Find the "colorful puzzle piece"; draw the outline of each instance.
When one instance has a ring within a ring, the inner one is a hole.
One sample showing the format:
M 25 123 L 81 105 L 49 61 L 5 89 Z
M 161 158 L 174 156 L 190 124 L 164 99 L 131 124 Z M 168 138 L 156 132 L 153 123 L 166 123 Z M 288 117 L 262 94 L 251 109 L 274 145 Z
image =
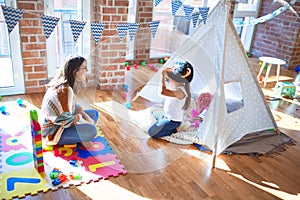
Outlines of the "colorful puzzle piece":
M 28 168 L 26 169 L 14 171 L 10 171 L 9 173 L 4 173 L 3 172 L 1 181 L 2 189 L 3 189 L 1 197 L 6 199 L 10 199 L 16 197 L 20 198 L 25 196 L 25 194 L 32 194 L 32 195 L 36 194 L 40 191 L 46 192 L 50 189 L 47 186 L 47 182 L 45 182 L 43 177 L 33 168 Z
M 36 158 L 40 158 L 41 146 L 41 141 L 37 134 L 41 129 L 30 117 L 30 110 L 38 109 L 23 99 L 22 107 L 15 102 L 5 102 L 6 111 L 10 114 L 0 116 L 0 196 L 5 199 L 11 199 L 15 197 L 21 198 L 28 194 L 34 195 L 40 192 L 45 192 L 50 189 L 55 190 L 61 187 L 65 188 L 71 185 L 77 185 L 108 178 L 111 176 L 117 176 L 121 174 L 126 174 L 126 172 L 106 140 L 102 132 L 99 127 L 97 137 L 93 139 L 93 148 L 88 150 L 78 143 L 75 147 L 56 146 L 43 152 L 44 168 L 44 173 L 39 174 L 37 169 L 35 169 L 35 160 L 39 164 Z M 58 168 L 63 174 L 60 178 L 60 182 L 53 185 L 50 173 L 54 168 Z M 77 160 L 75 165 L 70 165 L 70 160 Z M 34 142 L 32 140 L 32 129 L 35 133 Z M 34 119 L 39 118 L 34 113 Z

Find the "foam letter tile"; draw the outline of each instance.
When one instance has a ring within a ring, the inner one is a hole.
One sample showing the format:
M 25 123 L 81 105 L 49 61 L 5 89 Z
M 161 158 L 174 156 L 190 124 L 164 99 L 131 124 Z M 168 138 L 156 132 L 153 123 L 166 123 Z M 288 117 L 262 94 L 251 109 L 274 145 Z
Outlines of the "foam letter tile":
M 83 159 L 83 165 L 86 169 L 87 170 L 94 174 L 100 175 L 101 176 L 106 179 L 107 178 L 108 178 L 111 176 L 117 176 L 121 174 L 126 174 L 126 172 L 124 169 L 123 165 L 121 165 L 119 160 L 116 158 L 115 154 L 108 154 L 104 155 L 99 155 L 95 157 L 90 157 L 87 159 Z
M 47 185 L 42 176 L 34 169 L 23 169 L 25 170 L 11 171 L 8 173 L 3 173 L 2 176 L 1 182 L 2 188 L 2 192 L 1 197 L 6 199 L 10 199 L 15 197 L 20 198 L 24 197 L 26 193 L 27 194 L 35 195 L 39 192 L 45 192 L 49 190 L 46 186 Z
M 2 174 L 3 172 L 2 173 L 3 168 L 2 165 L 3 167 L 2 163 L 2 159 L 3 161 L 2 156 L 2 152 L 3 154 L 2 149 L 2 137 L 0 134 L 0 196 L 4 196 L 1 194 L 3 193 L 2 189 L 3 191 L 2 180 L 1 182 L 2 178 Z
M 18 150 L 22 148 L 26 148 L 25 147 L 22 143 L 22 141 L 21 137 L 16 135 L 17 136 L 13 136 L 7 135 L 6 134 L 2 136 L 3 144 L 2 143 L 3 151 L 6 152 L 7 152 L 11 150 Z
M 19 151 L 15 151 L 3 152 L 2 157 L 3 155 L 2 159 L 3 173 L 9 173 L 10 171 L 26 169 L 29 168 L 34 169 L 33 157 L 33 153 L 29 151 L 26 149 L 20 149 Z
M 94 138 L 92 142 L 93 142 L 93 148 L 85 149 L 82 145 L 78 145 L 77 148 L 78 156 L 81 158 L 87 158 L 91 156 L 103 155 L 110 154 L 108 153 L 114 154 L 114 153 L 108 143 L 104 137 L 99 136 L 95 138 Z

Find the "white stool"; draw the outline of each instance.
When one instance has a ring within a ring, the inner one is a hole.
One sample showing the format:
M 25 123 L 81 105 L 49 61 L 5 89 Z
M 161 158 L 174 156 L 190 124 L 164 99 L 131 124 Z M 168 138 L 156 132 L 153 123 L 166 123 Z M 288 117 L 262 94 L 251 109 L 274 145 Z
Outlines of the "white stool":
M 267 81 L 272 65 L 273 64 L 277 65 L 277 69 L 276 80 L 277 84 L 279 80 L 280 69 L 280 65 L 282 65 L 286 64 L 286 61 L 277 58 L 271 57 L 259 57 L 259 60 L 263 62 L 259 71 L 257 78 L 259 81 L 259 78 L 263 70 L 265 65 L 268 64 L 266 74 L 264 81 L 264 83 L 263 87 L 265 87 L 267 82 Z

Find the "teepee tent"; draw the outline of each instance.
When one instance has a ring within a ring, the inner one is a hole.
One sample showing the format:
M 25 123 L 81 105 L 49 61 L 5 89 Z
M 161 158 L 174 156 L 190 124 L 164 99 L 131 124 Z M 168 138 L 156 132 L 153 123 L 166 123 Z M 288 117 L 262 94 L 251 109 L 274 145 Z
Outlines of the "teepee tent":
M 233 24 L 228 12 L 228 5 L 223 1 L 216 6 L 208 16 L 206 25 L 201 24 L 187 40 L 183 44 L 181 48 L 173 55 L 141 90 L 137 95 L 154 102 L 162 102 L 163 100 L 157 91 L 160 86 L 161 71 L 168 66 L 172 66 L 178 61 L 188 61 L 194 68 L 194 78 L 191 83 L 191 91 L 193 95 L 198 95 L 204 92 L 209 92 L 213 97 L 204 120 L 200 125 L 196 132 L 203 144 L 212 150 L 214 155 L 218 155 L 224 151 L 227 147 L 238 141 L 244 136 L 250 133 L 261 131 L 273 128 L 277 131 L 277 126 L 270 110 L 265 100 L 264 96 L 255 76 L 251 72 L 249 60 Z M 229 108 L 230 102 L 239 102 L 238 109 L 230 110 Z

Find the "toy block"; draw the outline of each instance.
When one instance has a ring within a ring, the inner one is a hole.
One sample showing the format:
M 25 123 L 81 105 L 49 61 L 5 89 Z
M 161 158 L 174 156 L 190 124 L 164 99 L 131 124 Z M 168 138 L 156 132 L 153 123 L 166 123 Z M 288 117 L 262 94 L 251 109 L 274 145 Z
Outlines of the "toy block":
M 68 180 L 66 175 L 64 174 L 60 174 L 58 178 L 61 182 L 62 183 Z
M 44 146 L 43 150 L 46 151 L 53 151 L 53 146 L 52 145 L 50 146 Z
M 293 98 L 296 92 L 296 88 L 294 84 L 287 82 L 278 82 L 275 86 L 275 91 L 279 93 L 282 97 Z
M 64 147 L 69 148 L 76 147 L 78 145 L 76 144 L 65 144 Z
M 56 186 L 60 184 L 62 182 L 58 179 L 54 179 L 52 182 L 53 186 Z
M 31 127 L 32 142 L 33 152 L 34 162 L 34 166 L 38 172 L 39 173 L 45 172 L 44 171 L 44 166 L 43 153 L 41 131 L 41 127 L 38 121 L 38 115 L 36 110 L 32 110 L 30 111 Z

